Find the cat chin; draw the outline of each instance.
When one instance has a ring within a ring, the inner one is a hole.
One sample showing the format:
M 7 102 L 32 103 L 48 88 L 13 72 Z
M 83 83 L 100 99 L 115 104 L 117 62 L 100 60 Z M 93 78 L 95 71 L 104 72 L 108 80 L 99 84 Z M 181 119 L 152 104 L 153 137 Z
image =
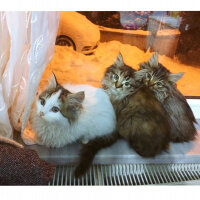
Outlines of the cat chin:
M 128 95 L 128 93 L 126 92 L 122 92 L 124 91 L 120 88 L 117 88 L 113 86 L 114 87 L 112 87 L 106 91 L 108 95 L 109 95 L 112 100 L 120 100 L 124 98 L 124 97 Z
M 155 94 L 157 99 L 161 102 L 163 103 L 165 100 L 169 95 L 168 96 L 167 92 L 163 91 L 165 92 L 162 92 L 154 91 Z

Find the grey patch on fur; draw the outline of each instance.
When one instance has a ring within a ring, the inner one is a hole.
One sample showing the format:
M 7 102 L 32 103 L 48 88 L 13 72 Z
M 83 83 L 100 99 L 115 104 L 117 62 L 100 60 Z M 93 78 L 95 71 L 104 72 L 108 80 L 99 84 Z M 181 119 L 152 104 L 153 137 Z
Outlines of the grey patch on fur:
M 85 93 L 82 91 L 74 94 L 70 94 L 64 98 L 64 99 L 61 105 L 61 113 L 64 117 L 68 118 L 68 119 L 70 123 L 77 119 L 79 115 L 82 108 L 82 103 L 85 97 Z

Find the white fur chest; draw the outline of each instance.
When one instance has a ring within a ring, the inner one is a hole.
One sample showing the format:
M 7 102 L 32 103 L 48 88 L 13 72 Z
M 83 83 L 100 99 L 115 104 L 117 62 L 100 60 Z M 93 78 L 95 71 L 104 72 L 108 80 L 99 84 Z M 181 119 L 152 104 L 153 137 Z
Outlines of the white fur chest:
M 31 119 L 31 128 L 36 132 L 37 138 L 37 143 L 41 145 L 44 145 L 48 147 L 61 147 L 67 144 L 72 142 L 72 137 L 70 137 L 70 130 L 68 126 L 67 127 L 67 122 L 66 120 L 66 125 L 62 124 L 51 123 L 47 122 L 40 117 L 39 117 L 35 112 L 34 115 Z M 69 134 L 66 134 L 67 133 Z

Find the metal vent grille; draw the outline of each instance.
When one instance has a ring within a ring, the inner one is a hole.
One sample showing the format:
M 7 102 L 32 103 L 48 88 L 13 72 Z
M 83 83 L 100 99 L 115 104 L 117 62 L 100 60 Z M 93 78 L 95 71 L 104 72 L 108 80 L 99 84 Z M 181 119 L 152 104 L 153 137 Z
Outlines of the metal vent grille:
M 113 165 L 93 165 L 85 176 L 76 180 L 73 176 L 74 166 L 58 166 L 56 169 L 53 180 L 48 185 L 138 185 L 161 184 L 166 184 L 197 180 L 200 179 L 200 164 L 170 164 L 166 165 L 166 164 L 161 165 L 145 164 L 117 164 Z

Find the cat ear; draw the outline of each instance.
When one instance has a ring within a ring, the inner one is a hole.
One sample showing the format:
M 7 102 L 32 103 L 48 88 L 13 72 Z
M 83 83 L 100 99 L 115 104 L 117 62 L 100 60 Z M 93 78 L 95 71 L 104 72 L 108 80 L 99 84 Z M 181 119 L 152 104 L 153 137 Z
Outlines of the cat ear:
M 85 97 L 85 95 L 84 91 L 79 92 L 74 94 L 72 94 L 73 98 L 77 100 L 78 102 L 82 103 Z
M 171 73 L 169 76 L 169 81 L 170 81 L 174 83 L 175 83 L 179 80 L 181 79 L 184 74 L 184 72 L 180 72 L 182 73 Z
M 48 89 L 56 88 L 58 84 L 55 74 L 52 72 L 53 73 L 50 83 L 48 87 Z
M 148 63 L 151 67 L 155 67 L 158 66 L 158 54 L 156 51 L 149 60 Z
M 144 62 L 145 63 L 140 63 L 139 66 L 139 70 L 146 70 L 150 68 L 148 63 Z
M 82 91 L 74 94 L 71 94 L 73 93 L 67 95 L 63 98 L 63 102 L 61 110 L 62 110 L 62 114 L 66 117 L 67 117 L 69 121 L 74 120 L 78 117 L 79 112 L 82 106 L 82 103 L 85 97 L 85 93 Z
M 70 106 L 71 105 L 75 107 L 80 107 L 80 106 L 82 103 L 85 97 L 85 93 L 82 91 L 74 94 L 70 94 L 69 97 L 70 101 L 69 99 Z
M 116 59 L 114 64 L 116 67 L 120 67 L 124 65 L 124 63 L 123 58 L 121 53 L 119 53 L 117 58 Z

